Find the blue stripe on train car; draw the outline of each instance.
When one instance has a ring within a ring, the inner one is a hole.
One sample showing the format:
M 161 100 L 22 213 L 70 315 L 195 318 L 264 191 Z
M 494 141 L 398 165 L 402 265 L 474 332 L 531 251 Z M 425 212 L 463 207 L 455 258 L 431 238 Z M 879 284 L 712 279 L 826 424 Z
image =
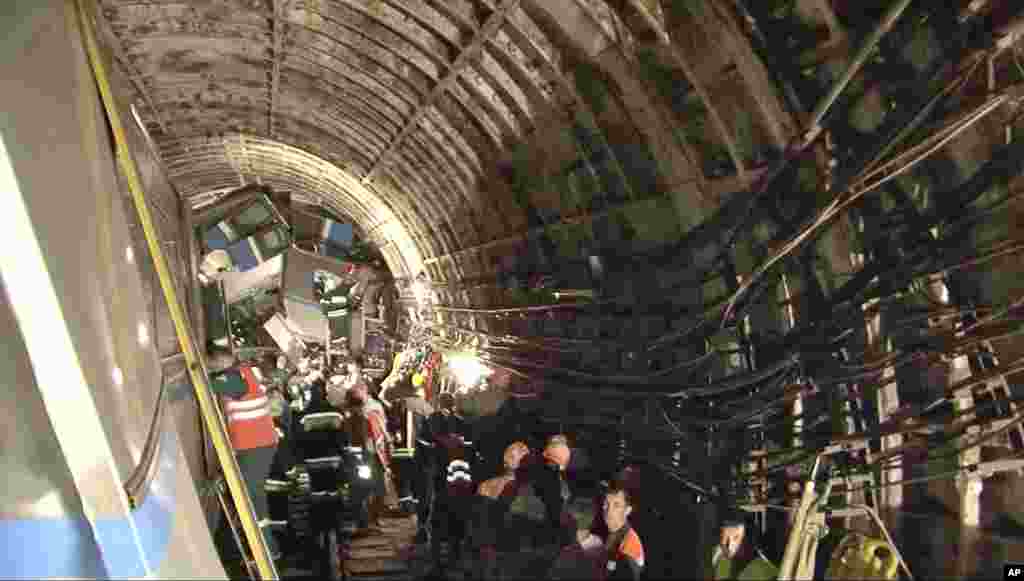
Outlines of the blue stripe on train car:
M 6 554 L 0 575 L 14 579 L 34 579 L 58 577 L 84 578 L 105 578 L 107 574 L 99 558 L 99 553 L 86 520 L 82 519 L 17 519 L 0 521 L 0 541 Z
M 63 577 L 92 578 L 145 578 L 144 564 L 133 540 L 131 524 L 127 519 L 97 519 L 96 525 L 102 539 L 117 539 L 98 548 L 86 518 L 53 519 L 22 519 L 0 520 L 0 538 L 6 557 L 0 568 L 0 577 L 16 579 L 33 579 Z M 139 535 L 141 547 L 154 574 L 167 556 L 174 524 L 173 516 L 177 493 L 177 461 L 179 454 L 179 444 L 173 420 L 169 414 L 165 416 L 157 470 L 143 504 L 131 516 Z

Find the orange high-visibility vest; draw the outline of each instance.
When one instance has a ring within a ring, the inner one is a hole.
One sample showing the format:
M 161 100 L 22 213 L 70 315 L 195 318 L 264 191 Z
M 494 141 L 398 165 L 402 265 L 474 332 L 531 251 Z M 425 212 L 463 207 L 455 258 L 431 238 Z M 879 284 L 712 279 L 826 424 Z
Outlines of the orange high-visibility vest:
M 270 403 L 266 393 L 266 388 L 256 378 L 250 367 L 242 366 L 239 370 L 247 385 L 248 389 L 245 395 L 237 399 L 223 398 L 228 431 L 233 447 L 237 451 L 273 446 L 279 442 L 270 412 Z
M 605 546 L 605 570 L 602 578 L 606 579 L 615 576 L 621 578 L 629 578 L 633 575 L 615 575 L 617 569 L 620 565 L 620 561 L 629 561 L 622 565 L 631 566 L 637 570 L 643 569 L 645 562 L 644 550 L 640 538 L 630 525 L 626 525 L 628 530 L 617 546 Z

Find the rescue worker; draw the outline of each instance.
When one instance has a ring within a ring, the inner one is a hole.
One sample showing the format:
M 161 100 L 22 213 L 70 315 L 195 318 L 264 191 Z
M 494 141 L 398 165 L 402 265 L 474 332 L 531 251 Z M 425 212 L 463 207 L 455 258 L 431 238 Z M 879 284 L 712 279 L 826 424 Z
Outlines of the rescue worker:
M 300 360 L 299 371 L 301 378 L 298 382 L 301 402 L 300 408 L 304 414 L 308 414 L 331 411 L 331 406 L 326 396 L 326 381 L 323 372 L 318 364 L 307 359 Z
M 602 539 L 607 538 L 609 533 L 607 525 L 604 521 L 603 512 L 604 494 L 597 496 L 594 500 L 594 511 L 595 517 L 589 530 L 578 533 L 578 538 L 581 542 L 587 536 L 588 532 Z M 634 466 L 630 465 L 617 472 L 612 480 L 622 483 L 629 490 L 631 499 L 635 499 L 639 498 L 639 470 Z M 636 513 L 631 513 L 633 517 L 632 522 L 636 522 Z M 607 489 L 608 483 L 601 483 Z M 634 506 L 634 510 L 640 507 Z
M 417 506 L 417 520 L 418 524 L 417 541 L 428 543 L 431 539 L 437 490 L 440 485 L 442 469 L 447 463 L 446 453 L 451 437 L 464 438 L 467 430 L 466 423 L 456 410 L 454 397 L 449 393 L 441 393 L 437 399 L 438 406 L 423 424 L 421 433 L 417 440 L 418 447 L 416 455 L 420 457 L 424 483 L 423 496 Z
M 545 508 L 552 541 L 560 547 L 569 545 L 574 542 L 577 529 L 574 519 L 567 509 L 572 496 L 567 471 L 572 455 L 567 436 L 561 434 L 549 437 L 542 454 L 544 462 L 543 471 L 539 474 L 538 482 Z
M 258 370 L 248 365 L 238 365 L 233 355 L 226 353 L 217 353 L 210 358 L 211 388 L 221 397 L 230 440 L 235 453 L 241 475 L 245 482 L 257 521 L 264 535 L 268 550 L 275 560 L 281 557 L 273 535 L 266 530 L 271 523 L 265 486 L 277 450 L 278 436 L 270 412 L 270 403 L 264 386 L 258 376 Z
M 294 425 L 293 408 L 290 403 L 288 385 L 291 374 L 287 368 L 287 360 L 283 354 L 272 360 L 268 370 L 264 373 L 271 414 L 279 435 L 278 449 L 271 473 L 277 478 L 283 477 L 295 466 L 296 450 L 294 446 Z
M 399 420 L 399 438 L 403 440 L 411 436 L 413 455 L 412 460 L 403 463 L 399 481 L 399 504 L 404 513 L 414 514 L 418 505 L 428 493 L 427 490 L 434 481 L 427 476 L 434 473 L 430 464 L 435 464 L 432 447 L 429 442 L 421 441 L 425 424 L 434 412 L 433 406 L 425 400 L 425 392 L 422 387 L 415 390 L 411 396 L 402 398 L 397 406 L 396 413 Z M 426 529 L 421 529 L 418 524 L 416 543 L 428 542 Z M 411 420 L 411 425 L 406 426 L 406 422 Z M 411 435 L 405 431 L 410 429 Z
M 361 379 L 360 367 L 358 363 L 349 363 L 350 376 L 345 393 L 345 405 L 350 414 L 346 424 L 352 444 L 363 448 L 373 474 L 374 488 L 365 509 L 360 516 L 359 528 L 364 532 L 371 530 L 380 531 L 380 518 L 384 513 L 388 492 L 387 479 L 390 478 L 391 440 L 387 430 L 387 424 L 384 409 L 369 396 L 367 383 Z
M 433 564 L 439 573 L 443 568 L 441 556 L 443 544 L 448 544 L 451 564 L 458 563 L 461 559 L 476 492 L 473 476 L 475 461 L 473 450 L 466 442 L 464 428 L 458 423 L 452 423 L 454 431 L 433 435 L 437 459 L 437 475 L 432 483 L 434 490 L 433 505 L 430 511 L 430 540 Z
M 521 489 L 525 483 L 520 470 L 523 460 L 529 456 L 530 450 L 524 442 L 518 441 L 509 445 L 503 453 L 501 473 L 479 485 L 477 493 L 481 498 L 475 517 L 476 524 L 474 538 L 478 553 L 476 577 L 480 579 L 494 579 L 497 575 L 497 554 L 501 533 L 506 530 L 505 523 L 506 515 L 510 512 L 512 503 L 520 496 Z
M 744 581 L 766 581 L 776 579 L 778 575 L 778 569 L 763 553 L 758 545 L 756 537 L 756 527 L 749 527 L 743 514 L 738 511 L 729 511 L 720 524 L 720 541 L 713 551 L 711 560 L 712 578 L 716 580 L 734 579 Z
M 597 577 L 601 579 L 639 581 L 645 565 L 644 549 L 639 536 L 629 523 L 628 519 L 634 508 L 632 495 L 626 483 L 616 480 L 611 483 L 603 499 L 602 516 L 609 535 L 603 540 L 592 534 L 580 539 L 580 545 L 585 551 L 596 552 Z

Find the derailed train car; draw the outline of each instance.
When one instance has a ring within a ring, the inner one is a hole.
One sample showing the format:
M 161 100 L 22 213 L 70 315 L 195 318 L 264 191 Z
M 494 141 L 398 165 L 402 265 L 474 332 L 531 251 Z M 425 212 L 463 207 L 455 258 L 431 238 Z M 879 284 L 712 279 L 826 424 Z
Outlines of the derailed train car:
M 122 103 L 123 136 L 111 129 L 92 69 L 74 2 L 6 2 L 2 38 L 8 53 L 20 55 L 2 64 L 6 112 L 0 119 L 0 174 L 4 243 L 0 266 L 4 290 L 0 314 L 9 330 L 2 341 L 7 367 L 3 394 L 6 485 L 0 495 L 6 509 L 0 525 L 5 551 L 5 578 L 227 578 L 209 528 L 219 505 L 207 486 L 218 477 L 219 469 L 159 282 L 116 151 L 119 139 L 130 150 L 169 272 L 165 273 L 192 319 L 186 322 L 197 336 L 231 345 L 231 314 L 283 315 L 293 334 L 313 339 L 300 314 L 324 310 L 303 303 L 285 280 L 300 269 L 304 255 L 293 247 L 288 221 L 265 189 L 247 189 L 193 214 L 169 184 L 141 124 L 131 125 L 130 107 Z M 214 252 L 213 267 L 227 255 L 231 263 L 206 271 L 198 267 Z M 367 270 L 363 288 L 378 277 Z M 328 267 L 352 275 L 335 260 Z M 272 340 L 251 345 L 278 348 Z M 111 84 L 125 81 L 114 74 Z
M 5 513 L 0 521 L 5 578 L 226 578 L 214 547 L 196 482 L 203 479 L 196 406 L 175 354 L 173 333 L 152 299 L 148 252 L 130 217 L 134 211 L 119 180 L 114 149 L 71 2 L 7 1 L 0 24 L 5 53 L 19 55 L 0 64 L 6 112 L 0 116 L 0 200 L 4 251 L 0 263 L 4 292 L 0 294 L 0 315 L 7 330 L 1 341 L 5 365 L 2 394 L 5 483 L 0 494 Z M 154 166 L 144 162 L 140 172 L 148 185 L 157 177 Z M 166 227 L 166 242 L 180 240 Z
M 225 347 L 258 347 L 268 343 L 279 348 L 295 362 L 304 353 L 308 344 L 318 344 L 330 352 L 329 346 L 340 338 L 356 353 L 362 352 L 366 343 L 366 320 L 361 309 L 363 296 L 371 296 L 370 307 L 386 278 L 384 273 L 368 265 L 342 261 L 303 250 L 295 246 L 291 226 L 286 217 L 290 213 L 282 198 L 263 186 L 247 186 L 227 194 L 194 215 L 194 231 L 201 257 L 197 283 L 201 286 L 208 343 Z M 329 279 L 329 288 L 340 287 L 345 291 L 340 310 L 337 301 L 326 298 L 323 279 Z M 266 333 L 253 333 L 246 325 L 261 327 Z M 345 325 L 332 324 L 336 318 L 344 319 Z

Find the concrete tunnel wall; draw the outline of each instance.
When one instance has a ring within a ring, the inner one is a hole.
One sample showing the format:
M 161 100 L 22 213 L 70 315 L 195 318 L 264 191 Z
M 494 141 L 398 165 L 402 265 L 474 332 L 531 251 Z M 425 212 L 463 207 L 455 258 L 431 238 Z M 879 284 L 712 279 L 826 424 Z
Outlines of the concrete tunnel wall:
M 605 247 L 619 245 L 625 254 L 656 248 L 705 224 L 719 206 L 755 179 L 766 152 L 780 149 L 798 133 L 798 123 L 766 66 L 727 15 L 711 5 L 646 9 L 634 2 L 628 8 L 599 1 L 548 3 L 527 1 L 477 16 L 466 1 L 442 9 L 426 4 L 277 5 L 269 15 L 244 2 L 217 2 L 203 8 L 104 5 L 100 22 L 112 54 L 130 80 L 123 82 L 181 194 L 197 204 L 233 185 L 261 180 L 348 213 L 382 250 L 396 276 L 415 274 L 423 264 L 432 279 L 454 285 L 440 290 L 441 302 L 460 307 L 503 306 L 518 297 L 499 288 L 460 288 L 505 271 L 561 268 L 566 282 L 588 282 L 576 257 L 590 253 L 587 231 L 600 232 Z M 628 267 L 613 273 L 607 291 L 643 303 L 679 274 Z M 599 168 L 607 200 L 574 182 L 581 174 L 563 168 L 591 162 L 579 149 L 581 131 L 613 160 Z M 849 270 L 850 224 L 840 221 L 820 245 L 829 276 Z M 478 47 L 485 28 L 496 39 L 454 85 L 440 62 L 459 58 L 457 47 Z M 462 329 L 496 330 L 501 327 L 470 314 L 444 314 L 447 335 Z M 754 313 L 757 327 L 779 327 L 781 312 L 763 308 Z M 866 97 L 854 123 L 866 130 L 879 123 Z M 717 293 L 710 287 L 670 299 L 685 306 Z M 756 263 L 756 249 L 737 248 L 737 266 L 742 272 Z M 234 39 L 219 47 L 233 58 L 221 60 L 205 43 L 222 36 Z M 840 37 L 843 31 L 820 12 L 805 15 Z M 672 101 L 683 84 L 700 99 Z M 695 139 L 689 121 L 702 115 L 705 131 Z M 372 32 L 353 35 L 352 22 L 372 23 Z M 363 51 L 374 62 L 357 65 L 348 58 Z M 651 41 L 651 35 L 690 39 L 687 43 Z M 263 47 L 270 59 L 252 59 L 252 47 Z M 803 292 L 799 272 L 790 277 L 794 293 Z M 808 169 L 822 172 L 823 150 Z
M 528 299 L 502 288 L 470 286 L 470 282 L 510 271 L 555 270 L 569 283 L 588 282 L 580 263 L 599 239 L 601 255 L 617 248 L 625 259 L 688 235 L 757 177 L 760 163 L 797 134 L 799 125 L 762 63 L 733 22 L 710 4 L 578 1 L 560 3 L 512 2 L 477 12 L 469 1 L 444 4 L 387 2 L 281 3 L 269 11 L 251 2 L 220 1 L 194 6 L 103 2 L 99 21 L 127 113 L 134 105 L 157 150 L 148 154 L 144 133 L 127 122 L 167 243 L 184 235 L 172 207 L 179 203 L 171 183 L 188 203 L 199 204 L 236 185 L 261 181 L 351 217 L 382 251 L 396 276 L 411 276 L 425 268 L 432 279 L 450 284 L 439 292 L 443 304 L 465 307 L 503 306 Z M 640 306 L 685 277 L 685 269 L 657 269 L 623 259 L 609 278 L 607 291 Z M 794 292 L 813 290 L 812 278 L 834 279 L 850 272 L 853 227 L 845 219 L 816 246 L 824 266 L 816 273 L 789 271 Z M 975 273 L 986 299 L 1005 299 L 1019 279 L 1020 262 L 1007 257 L 990 270 Z M 494 333 L 531 331 L 532 327 L 464 313 L 439 315 L 449 338 L 469 329 Z M 933 172 L 952 182 L 970 173 L 970 153 L 987 150 L 1000 126 L 981 127 L 970 144 L 941 162 L 959 164 L 959 172 Z M 736 247 L 736 270 L 749 273 L 771 233 Z M 693 307 L 726 287 L 719 282 L 670 295 L 674 304 Z M 783 313 L 767 302 L 753 315 L 759 328 L 782 326 Z M 1019 478 L 992 480 L 985 493 L 1013 499 Z M 683 259 L 697 262 L 720 241 L 709 236 L 700 250 L 687 249 Z M 947 482 L 931 491 L 952 511 L 959 509 Z M 585 406 L 563 402 L 566 413 L 584 416 L 599 408 L 597 396 Z M 161 354 L 174 353 L 169 326 L 159 330 Z M 824 150 L 800 168 L 824 174 Z M 666 323 L 651 317 L 635 325 L 649 334 Z M 689 96 L 673 102 L 679 87 L 665 79 L 686 79 Z M 463 69 L 464 56 L 484 46 L 480 60 Z M 816 71 L 841 71 L 841 56 Z M 597 186 L 581 187 L 588 172 L 598 173 Z M 855 124 L 869 130 L 878 120 L 858 118 Z M 998 344 L 1012 357 L 1020 343 Z M 884 117 L 863 105 L 858 115 Z M 178 423 L 186 431 L 192 421 L 186 412 Z M 1017 223 L 1011 218 L 1001 227 L 1012 233 Z M 613 413 L 623 401 L 603 401 Z M 605 157 L 579 149 L 589 143 Z M 188 272 L 179 255 L 175 272 Z M 712 342 L 728 345 L 729 337 L 711 337 Z M 606 365 L 599 354 L 588 365 Z M 732 373 L 725 363 L 715 373 Z

